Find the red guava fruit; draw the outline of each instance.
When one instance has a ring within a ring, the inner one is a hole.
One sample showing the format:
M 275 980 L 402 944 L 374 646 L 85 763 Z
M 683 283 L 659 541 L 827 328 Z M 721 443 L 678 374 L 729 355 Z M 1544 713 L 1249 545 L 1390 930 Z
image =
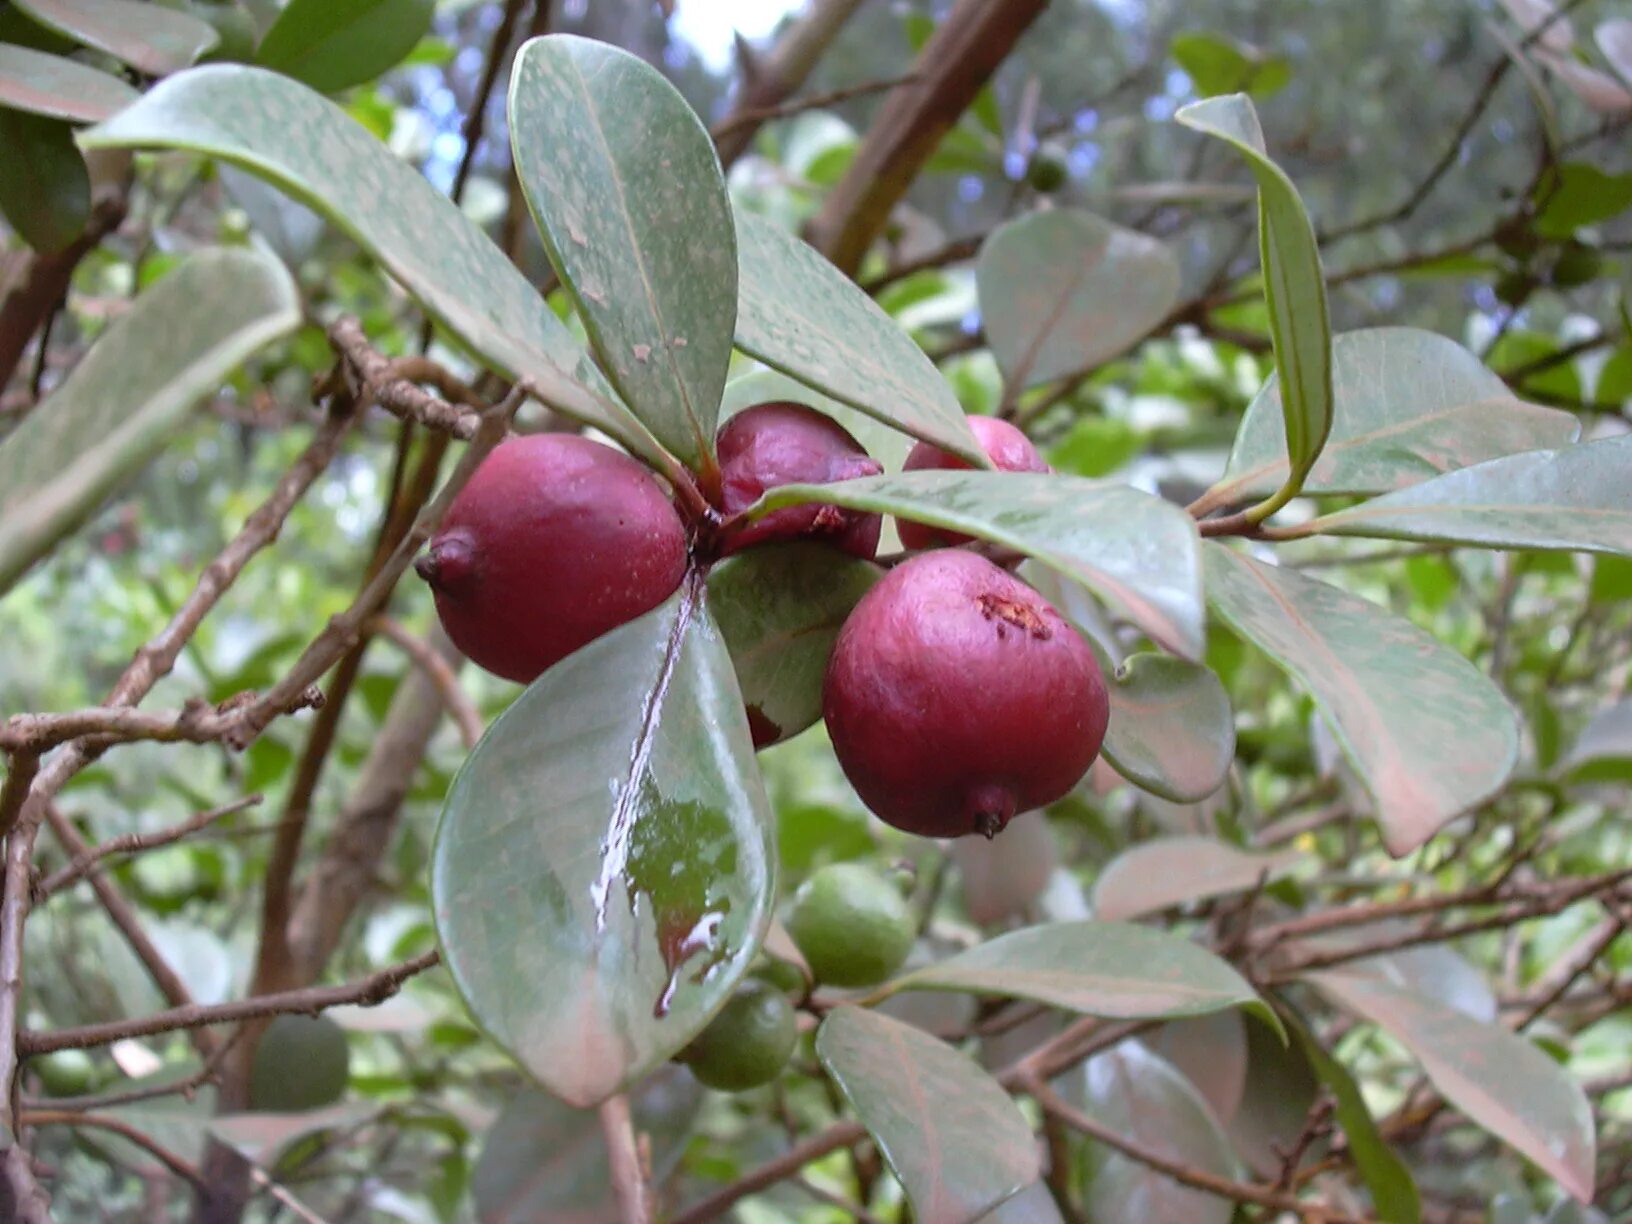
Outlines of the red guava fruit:
M 1017 813 L 1061 799 L 1083 777 L 1100 750 L 1108 722 L 1108 697 L 1100 669 L 1086 641 L 1036 591 L 983 557 L 964 549 L 925 553 L 899 564 L 862 598 L 840 631 L 824 680 L 823 711 L 838 761 L 865 804 L 884 821 L 909 832 L 946 838 L 978 832 L 991 838 Z

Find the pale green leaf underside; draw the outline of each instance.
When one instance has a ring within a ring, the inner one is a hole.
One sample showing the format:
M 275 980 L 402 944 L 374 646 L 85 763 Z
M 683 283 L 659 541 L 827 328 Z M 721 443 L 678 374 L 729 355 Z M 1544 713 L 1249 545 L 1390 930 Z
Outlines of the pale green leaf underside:
M 432 853 L 431 890 L 445 960 L 475 1020 L 545 1088 L 572 1104 L 587 1108 L 633 1082 L 682 1048 L 725 1001 L 759 945 L 774 901 L 776 852 L 771 818 L 726 648 L 691 581 L 663 606 L 597 640 L 547 671 L 494 723 L 458 773 L 444 805 Z
M 1506 456 L 1461 469 L 1313 521 L 1307 530 L 1329 534 L 1443 542 L 1483 547 L 1587 551 L 1632 556 L 1632 434 L 1555 449 Z
M 998 228 L 983 244 L 976 270 L 982 318 L 993 355 L 1008 382 L 1022 389 L 1085 371 L 1125 351 L 1148 334 L 1164 318 L 1179 296 L 1180 274 L 1176 259 L 1162 242 L 1081 211 L 1060 209 L 1027 214 Z
M 830 485 L 789 485 L 770 491 L 753 509 L 754 515 L 782 506 L 814 502 L 897 515 L 985 539 L 1024 552 L 1081 583 L 1107 599 L 1165 648 L 1194 659 L 1203 650 L 1204 616 L 1200 584 L 1199 538 L 1193 520 L 1178 507 L 1129 487 L 1052 474 L 993 472 L 924 471 L 846 481 Z
M 379 260 L 442 323 L 499 371 L 531 380 L 541 399 L 568 415 L 606 431 L 639 455 L 661 462 L 661 452 L 648 433 L 614 397 L 582 349 L 518 270 L 459 209 L 336 105 L 305 86 L 267 70 L 234 64 L 197 68 L 160 83 L 135 104 L 80 136 L 86 147 L 176 148 L 222 158 L 260 175 L 331 220 Z
M 1384 493 L 1505 454 L 1569 444 L 1579 435 L 1579 421 L 1573 414 L 1517 401 L 1504 383 L 1469 351 L 1446 337 L 1414 328 L 1384 327 L 1343 333 L 1334 338 L 1332 348 L 1334 407 L 1331 434 L 1302 487 L 1306 493 L 1353 494 Z M 1222 503 L 1270 493 L 1286 481 L 1288 469 L 1279 377 L 1272 375 L 1245 412 L 1218 492 Z
M 1275 1024 L 1273 1014 L 1234 968 L 1208 950 L 1181 936 L 1121 922 L 1079 921 L 1032 926 L 997 937 L 936 964 L 891 980 L 886 989 L 892 994 L 908 990 L 943 990 L 1025 998 L 1089 1015 L 1120 1019 L 1175 1018 L 1208 1014 L 1232 1007 L 1246 1007 Z
M 631 408 L 670 451 L 696 470 L 710 469 L 718 408 L 729 362 L 737 307 L 737 249 L 731 207 L 712 141 L 693 110 L 670 83 L 642 60 L 605 43 L 558 34 L 530 41 L 518 56 L 509 92 L 510 134 L 518 174 L 552 263 L 568 287 L 608 376 Z
M 1386 846 L 1397 856 L 1417 848 L 1454 817 L 1474 807 L 1500 789 L 1518 761 L 1518 720 L 1504 696 L 1481 670 L 1416 626 L 1361 598 L 1280 567 L 1267 565 L 1212 542 L 1205 550 L 1208 600 L 1213 611 L 1307 688 L 1331 726 L 1344 753 L 1375 800 Z
M 0 591 L 84 520 L 123 481 L 147 463 L 172 437 L 186 412 L 256 350 L 299 325 L 300 312 L 296 288 L 281 262 L 248 250 L 224 249 L 197 253 L 152 287 L 97 341 L 67 379 L 0 444 Z

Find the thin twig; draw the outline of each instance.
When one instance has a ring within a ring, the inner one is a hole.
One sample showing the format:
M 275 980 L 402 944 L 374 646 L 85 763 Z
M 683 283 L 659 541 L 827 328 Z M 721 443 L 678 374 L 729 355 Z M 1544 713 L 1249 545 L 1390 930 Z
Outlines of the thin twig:
M 133 833 L 114 837 L 73 858 L 70 863 L 42 881 L 36 890 L 37 899 L 42 900 L 77 881 L 106 858 L 117 854 L 132 855 L 174 843 L 225 817 L 258 805 L 264 797 L 254 794 L 198 814 L 186 821 L 168 828 L 148 833 Z
M 1033 1078 L 1024 1085 L 1024 1090 L 1048 1113 L 1080 1133 L 1128 1158 L 1155 1170 L 1184 1185 L 1236 1202 L 1249 1203 L 1274 1210 L 1292 1212 L 1304 1219 L 1314 1215 L 1328 1224 L 1341 1224 L 1354 1218 L 1340 1215 L 1321 1205 L 1304 1202 L 1295 1196 L 1272 1188 L 1232 1181 L 1168 1158 L 1129 1140 L 1112 1128 L 1105 1126 L 1073 1107 L 1041 1080 Z
M 340 1005 L 375 1006 L 396 994 L 407 980 L 439 963 L 440 953 L 434 950 L 345 985 L 306 988 L 211 1005 L 193 1005 L 150 1015 L 46 1032 L 24 1031 L 18 1035 L 19 1048 L 34 1056 L 63 1049 L 95 1047 L 130 1038 L 194 1029 L 212 1025 L 293 1013 L 315 1014 Z
M 459 685 L 457 674 L 444 657 L 430 643 L 407 630 L 401 623 L 381 613 L 369 619 L 362 628 L 365 634 L 385 637 L 404 651 L 432 682 L 459 729 L 466 751 L 473 749 L 482 736 L 484 727 L 481 715 L 475 704 Z

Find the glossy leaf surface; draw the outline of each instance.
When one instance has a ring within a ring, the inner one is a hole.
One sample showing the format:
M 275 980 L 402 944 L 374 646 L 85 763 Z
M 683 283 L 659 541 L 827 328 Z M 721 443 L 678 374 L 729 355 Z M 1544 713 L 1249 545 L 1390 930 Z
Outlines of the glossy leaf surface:
M 913 436 L 931 442 L 984 468 L 990 464 L 969 428 L 962 407 L 940 373 L 909 335 L 859 288 L 808 245 L 759 216 L 738 211 L 736 221 L 740 267 L 736 346 L 768 365 Z
M 859 1007 L 841 1006 L 828 1014 L 817 1033 L 816 1052 L 860 1118 L 906 1191 L 921 1224 L 969 1224 L 1037 1179 L 1041 1171 L 1038 1150 L 1027 1122 L 1005 1090 L 974 1062 L 921 1030 Z
M 299 305 L 294 284 L 280 262 L 252 251 L 221 249 L 197 253 L 138 298 L 132 308 L 103 334 L 64 382 L 0 444 L 0 591 L 94 511 L 117 486 L 147 463 L 172 437 L 183 416 L 253 352 L 299 324 Z
M 491 727 L 458 774 L 445 803 L 432 856 L 431 885 L 440 940 L 456 984 L 478 1023 L 548 1090 L 574 1106 L 594 1106 L 683 1047 L 725 1000 L 760 944 L 774 897 L 775 846 L 768 808 L 725 646 L 690 578 L 679 594 L 654 611 L 606 635 L 547 671 Z
M 1334 420 L 1326 445 L 1304 482 L 1305 493 L 1381 494 L 1505 454 L 1568 444 L 1579 434 L 1579 421 L 1570 413 L 1516 401 L 1503 381 L 1467 350 L 1446 337 L 1414 328 L 1386 327 L 1342 333 L 1333 339 Z M 1280 380 L 1273 374 L 1250 404 L 1238 430 L 1219 493 L 1222 502 L 1273 492 L 1288 476 Z
M 1516 715 L 1499 689 L 1473 664 L 1414 625 L 1354 595 L 1281 567 L 1269 566 L 1220 545 L 1205 549 L 1209 605 L 1239 634 L 1257 646 L 1309 690 L 1374 800 L 1386 845 L 1397 856 L 1418 847 L 1447 822 L 1500 790 L 1516 764 L 1519 739 Z
M 436 0 L 290 0 L 261 40 L 256 55 L 257 63 L 328 94 L 371 80 L 403 60 L 430 30 Z
M 161 83 L 138 102 L 80 137 L 86 147 L 181 148 L 224 159 L 264 177 L 336 224 L 374 256 L 442 323 L 499 371 L 531 380 L 540 398 L 573 418 L 605 430 L 638 454 L 656 458 L 660 452 L 646 430 L 616 401 L 580 346 L 501 251 L 441 193 L 332 102 L 301 84 L 267 70 L 233 65 L 203 66 Z M 289 140 L 289 132 L 303 132 L 302 140 Z
M 716 418 L 730 356 L 737 305 L 737 250 L 731 208 L 712 141 L 696 114 L 669 81 L 639 58 L 603 42 L 557 34 L 528 42 L 517 57 L 509 92 L 510 135 L 517 171 L 550 258 L 571 293 L 605 371 L 631 408 L 669 450 L 696 470 L 711 469 Z
M 985 539 L 1021 551 L 1075 579 L 1121 608 L 1161 645 L 1192 658 L 1201 654 L 1203 627 L 1197 536 L 1193 520 L 1176 506 L 1125 486 L 1048 474 L 924 471 L 820 485 L 789 485 L 771 491 L 756 505 L 755 514 L 786 505 L 821 502 L 900 516 Z
M 1162 242 L 1081 211 L 1060 209 L 1026 214 L 999 227 L 983 244 L 977 267 L 979 301 L 987 337 L 1006 384 L 1016 390 L 1086 371 L 1125 351 L 1155 328 L 1177 301 L 1181 279 L 1176 259 Z

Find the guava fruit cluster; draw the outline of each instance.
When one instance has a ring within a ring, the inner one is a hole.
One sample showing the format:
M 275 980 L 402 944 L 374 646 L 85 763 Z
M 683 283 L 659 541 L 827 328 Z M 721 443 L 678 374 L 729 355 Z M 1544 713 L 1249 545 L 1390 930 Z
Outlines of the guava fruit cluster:
M 718 480 L 712 508 L 688 523 L 664 483 L 640 463 L 611 447 L 576 435 L 549 433 L 511 438 L 493 450 L 458 497 L 416 568 L 432 587 L 440 619 L 455 644 L 476 664 L 504 678 L 528 684 L 559 660 L 670 598 L 690 567 L 777 541 L 814 540 L 871 562 L 876 556 L 881 516 L 823 503 L 782 508 L 751 521 L 742 515 L 770 489 L 792 483 L 829 484 L 882 473 L 882 466 L 835 420 L 802 404 L 769 401 L 728 419 L 717 437 Z M 1109 716 L 1105 684 L 1093 654 L 1079 633 L 1038 593 L 956 533 L 902 519 L 898 531 L 907 550 L 855 606 L 839 633 L 825 675 L 821 707 L 839 762 L 866 806 L 900 829 L 929 836 L 996 835 L 1016 813 L 1056 801 L 1080 781 L 1100 749 Z M 974 434 L 999 471 L 1046 472 L 1048 467 L 1022 432 L 998 418 L 971 417 Z M 921 442 L 906 459 L 906 471 L 967 468 L 963 459 Z

